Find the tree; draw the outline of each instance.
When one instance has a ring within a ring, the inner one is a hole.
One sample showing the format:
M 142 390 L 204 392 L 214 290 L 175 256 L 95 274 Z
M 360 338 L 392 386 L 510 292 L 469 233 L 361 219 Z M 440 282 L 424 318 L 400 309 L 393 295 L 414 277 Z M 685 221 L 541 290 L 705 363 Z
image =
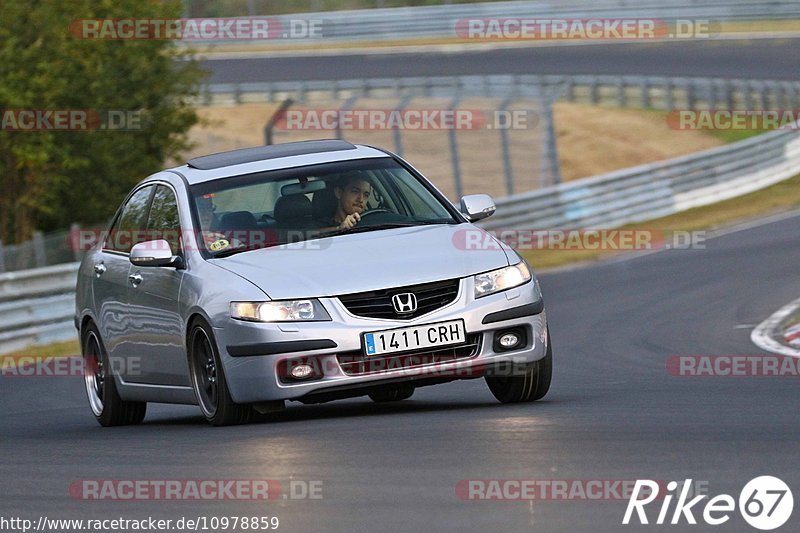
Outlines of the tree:
M 166 40 L 126 40 L 82 39 L 70 33 L 70 25 L 81 19 L 173 19 L 181 17 L 182 6 L 179 0 L 32 0 L 27 3 L 16 0 L 0 0 L 0 106 L 4 119 L 20 110 L 88 110 L 89 117 L 112 110 L 133 111 L 143 118 L 139 130 L 57 131 L 13 131 L 0 127 L 0 242 L 16 242 L 28 239 L 35 228 L 46 231 L 64 228 L 72 222 L 95 224 L 106 220 L 114 213 L 128 190 L 137 182 L 161 168 L 165 160 L 176 157 L 188 147 L 187 130 L 199 120 L 190 103 L 204 74 L 190 54 Z

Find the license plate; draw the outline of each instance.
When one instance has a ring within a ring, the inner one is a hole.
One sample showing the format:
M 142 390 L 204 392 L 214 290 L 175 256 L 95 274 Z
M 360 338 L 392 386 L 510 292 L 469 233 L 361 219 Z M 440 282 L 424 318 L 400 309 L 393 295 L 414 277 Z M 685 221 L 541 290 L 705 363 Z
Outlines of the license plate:
M 432 347 L 438 347 L 466 343 L 465 325 L 463 320 L 452 321 L 373 332 L 363 334 L 364 351 L 367 356 L 373 356 L 387 353 L 409 351 Z

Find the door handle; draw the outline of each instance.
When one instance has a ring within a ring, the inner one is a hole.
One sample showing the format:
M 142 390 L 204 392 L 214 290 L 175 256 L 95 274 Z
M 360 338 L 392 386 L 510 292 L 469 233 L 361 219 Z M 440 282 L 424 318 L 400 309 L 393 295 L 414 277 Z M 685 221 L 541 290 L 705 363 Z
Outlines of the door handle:
M 107 267 L 102 263 L 96 263 L 93 267 L 94 272 L 96 275 L 98 277 L 105 273 L 107 269 Z
M 138 273 L 135 273 L 130 275 L 129 274 L 128 278 L 131 284 L 135 287 L 137 287 L 143 280 L 142 276 Z

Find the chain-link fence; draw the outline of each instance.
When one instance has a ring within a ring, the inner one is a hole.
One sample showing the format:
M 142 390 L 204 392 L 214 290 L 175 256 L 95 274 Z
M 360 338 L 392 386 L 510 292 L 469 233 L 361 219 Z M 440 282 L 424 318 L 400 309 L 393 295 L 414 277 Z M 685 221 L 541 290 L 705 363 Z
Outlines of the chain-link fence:
M 83 253 L 77 241 L 80 230 L 79 225 L 73 225 L 69 230 L 59 231 L 45 234 L 39 231 L 34 232 L 33 239 L 16 244 L 5 244 L 0 241 L 0 272 L 6 272 L 24 270 L 77 261 L 81 260 Z

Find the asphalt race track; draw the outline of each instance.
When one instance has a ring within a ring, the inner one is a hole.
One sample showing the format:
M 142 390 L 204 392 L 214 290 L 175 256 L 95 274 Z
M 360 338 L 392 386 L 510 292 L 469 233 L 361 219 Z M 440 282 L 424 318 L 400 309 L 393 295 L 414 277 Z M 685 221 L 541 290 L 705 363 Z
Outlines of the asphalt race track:
M 203 61 L 203 67 L 210 70 L 210 83 L 222 83 L 342 79 L 387 77 L 498 74 L 599 74 L 708 77 L 791 80 L 800 79 L 796 58 L 800 56 L 800 38 L 741 41 L 726 40 L 658 43 L 562 46 L 540 46 L 454 52 L 331 55 L 321 56 L 245 58 Z
M 707 481 L 709 493 L 738 495 L 745 483 L 758 475 L 776 475 L 796 490 L 800 487 L 797 377 L 677 377 L 666 372 L 666 358 L 676 355 L 744 355 L 761 353 L 749 340 L 750 329 L 799 293 L 798 242 L 800 215 L 708 240 L 706 250 L 669 251 L 541 276 L 555 348 L 554 384 L 548 397 L 540 403 L 512 406 L 496 404 L 482 379 L 417 390 L 413 399 L 386 407 L 360 398 L 317 406 L 292 405 L 270 423 L 221 429 L 208 427 L 196 407 L 152 406 L 143 426 L 101 429 L 91 417 L 80 378 L 0 377 L 0 478 L 6 480 L 0 500 L 0 516 L 67 518 L 177 518 L 183 516 L 279 516 L 284 531 L 490 531 L 614 531 L 643 529 L 620 525 L 626 501 L 465 501 L 455 494 L 458 481 L 472 479 L 623 480 L 643 479 Z M 260 502 L 86 501 L 70 497 L 69 484 L 81 479 L 235 479 L 312 481 L 322 481 L 322 499 Z M 734 512 L 725 532 L 750 530 L 740 515 Z M 684 524 L 668 531 L 708 531 L 709 527 Z M 782 531 L 798 531 L 797 510 Z

